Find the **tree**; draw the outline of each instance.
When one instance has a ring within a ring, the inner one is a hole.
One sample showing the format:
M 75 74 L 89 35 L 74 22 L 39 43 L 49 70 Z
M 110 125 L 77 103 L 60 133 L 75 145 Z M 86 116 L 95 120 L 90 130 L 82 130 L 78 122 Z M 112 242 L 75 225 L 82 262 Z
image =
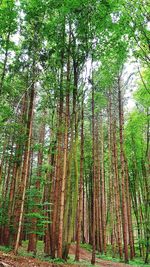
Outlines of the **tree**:
M 30 0 L 10 1 L 3 0 L 0 7 L 0 127 L 0 244 L 12 246 L 16 254 L 24 240 L 28 241 L 28 250 L 35 255 L 38 247 L 38 240 L 42 241 L 44 253 L 52 258 L 59 258 L 67 261 L 72 241 L 76 243 L 75 259 L 79 261 L 81 242 L 92 245 L 92 264 L 96 263 L 96 250 L 109 255 L 111 247 L 111 256 L 123 258 L 127 263 L 129 258 L 133 259 L 139 252 L 148 264 L 149 242 L 149 161 L 150 157 L 149 124 L 149 32 L 148 15 L 149 7 L 147 2 L 122 0 L 118 1 L 78 0 L 74 1 Z M 130 112 L 127 108 L 127 95 L 129 88 L 134 91 L 135 108 Z M 128 74 L 127 67 L 133 58 L 138 72 Z M 135 244 L 138 237 L 138 250 Z

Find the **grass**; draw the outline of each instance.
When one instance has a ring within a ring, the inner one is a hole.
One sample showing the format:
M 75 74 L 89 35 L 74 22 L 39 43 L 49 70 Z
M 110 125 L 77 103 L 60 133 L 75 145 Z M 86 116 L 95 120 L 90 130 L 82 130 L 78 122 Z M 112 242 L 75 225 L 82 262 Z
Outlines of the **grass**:
M 104 254 L 100 254 L 97 250 L 96 253 L 96 257 L 104 260 L 108 260 L 114 262 L 123 262 L 121 263 L 125 262 L 123 260 L 121 261 L 119 257 L 112 257 L 111 252 L 111 246 L 108 246 L 107 250 L 108 250 L 107 254 L 106 255 Z M 150 267 L 150 264 L 144 264 L 142 259 L 141 258 L 137 256 L 134 260 L 131 260 L 130 259 L 129 264 L 136 267 Z M 85 249 L 90 252 L 92 252 L 92 246 L 89 244 L 81 244 L 81 247 Z
M 28 241 L 24 241 L 19 249 L 18 254 L 19 256 L 28 257 L 33 257 L 38 259 L 42 261 L 46 261 L 50 263 L 54 263 L 62 265 L 64 264 L 81 266 L 92 267 L 91 263 L 88 261 L 84 260 L 80 260 L 80 263 L 75 261 L 73 255 L 69 255 L 67 262 L 66 262 L 62 259 L 57 258 L 53 259 L 52 259 L 49 257 L 44 255 L 43 250 L 43 243 L 42 241 L 38 241 L 37 248 L 37 252 L 35 257 L 34 254 L 30 252 L 27 252 Z M 108 251 L 107 255 L 103 254 L 100 254 L 97 250 L 96 253 L 96 257 L 103 260 L 108 260 L 114 262 L 123 262 L 117 256 L 116 258 L 112 257 L 111 252 L 111 247 L 108 247 Z M 144 264 L 141 258 L 138 257 L 131 261 L 129 261 L 130 266 L 131 265 L 137 267 L 150 267 L 150 265 L 148 264 Z M 88 244 L 81 244 L 81 248 L 83 248 L 89 252 L 92 252 L 92 246 Z M 12 249 L 13 248 L 9 247 L 0 246 L 0 251 L 2 251 L 6 253 L 9 253 Z
M 85 244 L 81 243 L 80 246 L 80 247 L 85 249 L 90 252 L 92 252 L 92 246 L 90 244 L 84 243 Z
M 25 241 L 21 244 L 23 245 L 19 248 L 18 255 L 25 257 L 34 257 L 41 260 L 42 261 L 46 261 L 50 263 L 55 263 L 61 265 L 65 264 L 68 265 L 75 265 L 80 266 L 93 267 L 93 265 L 88 261 L 84 260 L 80 260 L 80 262 L 76 262 L 73 255 L 69 255 L 67 262 L 65 260 L 58 258 L 52 259 L 49 257 L 44 255 L 43 250 L 43 243 L 42 241 L 38 241 L 37 247 L 37 251 L 36 256 L 32 255 L 34 254 L 32 253 L 27 252 L 28 241 Z M 94 266 L 97 267 L 97 265 Z
M 144 264 L 142 260 L 139 258 L 135 258 L 134 260 L 130 260 L 129 263 L 129 265 L 132 265 L 136 267 L 150 267 L 150 265 L 148 264 Z M 120 258 L 115 258 L 109 255 L 106 255 L 97 253 L 96 257 L 97 255 L 97 259 L 98 258 L 105 260 L 108 260 L 114 262 L 122 262 L 122 263 L 125 261 L 118 259 Z
M 13 250 L 12 249 L 11 247 L 1 246 L 0 247 L 0 251 L 7 253 L 8 253 Z

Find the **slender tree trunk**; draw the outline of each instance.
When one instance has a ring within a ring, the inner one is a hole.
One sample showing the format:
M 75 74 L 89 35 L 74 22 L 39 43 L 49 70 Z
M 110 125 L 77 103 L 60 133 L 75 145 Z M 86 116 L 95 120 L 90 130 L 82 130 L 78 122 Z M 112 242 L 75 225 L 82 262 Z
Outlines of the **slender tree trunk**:
M 46 182 L 44 188 L 44 200 L 49 204 L 45 205 L 45 216 L 50 220 L 48 221 L 52 221 L 52 216 L 51 205 L 54 201 L 54 196 L 55 182 L 54 178 L 56 161 L 56 142 L 55 137 L 53 129 L 51 132 L 51 139 L 50 146 L 49 150 L 48 163 L 52 168 L 50 172 L 47 172 L 46 177 Z M 53 224 L 49 223 L 47 225 L 46 223 L 45 236 L 45 242 L 44 251 L 46 255 L 52 255 L 52 225 Z M 53 125 L 52 129 L 55 127 Z M 52 125 L 54 124 L 53 122 Z
M 120 209 L 121 211 L 120 202 L 120 194 L 119 185 L 118 168 L 118 158 L 117 151 L 116 134 L 116 121 L 115 116 L 114 114 L 113 127 L 113 138 L 112 155 L 113 172 L 114 176 L 114 192 L 115 200 L 116 218 L 116 223 L 117 239 L 119 254 L 120 258 L 122 259 L 123 254 L 122 249 L 121 229 L 121 220 Z
M 55 180 L 53 204 L 52 218 L 51 237 L 51 257 L 55 259 L 55 252 L 57 247 L 58 249 L 58 238 L 59 220 L 60 216 L 57 214 L 61 214 L 59 212 L 59 207 L 60 193 L 61 187 L 60 180 L 62 173 L 61 174 L 62 168 L 62 163 L 61 159 L 62 155 L 62 143 L 63 135 L 62 131 L 63 111 L 63 103 L 64 97 L 63 90 L 64 70 L 64 48 L 65 28 L 65 18 L 64 20 L 62 34 L 63 44 L 61 52 L 61 56 L 60 85 L 59 103 L 58 112 L 58 123 L 57 142 L 57 152 L 56 161 Z M 60 244 L 60 239 L 59 242 Z
M 103 252 L 103 240 L 102 236 L 103 238 L 102 222 L 102 214 L 101 210 L 102 210 L 101 193 L 100 194 L 101 190 L 100 191 L 101 184 L 101 176 L 100 178 L 101 174 L 100 159 L 98 159 L 98 166 L 99 164 L 98 171 L 98 190 L 99 194 L 98 199 L 98 213 L 99 229 L 99 250 L 102 254 Z
M 33 112 L 34 102 L 34 96 L 35 86 L 33 82 L 31 89 L 30 102 L 30 104 L 28 114 L 27 133 L 27 139 L 25 149 L 24 159 L 22 177 L 22 183 L 23 181 L 22 188 L 23 188 L 21 200 L 20 212 L 18 225 L 16 241 L 15 242 L 14 253 L 17 254 L 19 245 L 21 232 L 22 226 L 23 215 L 24 209 L 25 196 L 27 183 L 28 174 L 28 170 L 30 154 L 30 149 L 32 133 Z
M 72 151 L 73 153 L 71 157 L 74 168 L 74 178 L 71 182 L 71 179 L 70 181 L 74 187 L 70 187 L 71 192 L 70 197 L 70 208 L 68 211 L 68 225 L 66 242 L 64 247 L 63 258 L 66 259 L 67 259 L 72 238 L 73 238 L 75 222 L 75 217 L 77 208 L 78 192 L 78 165 L 77 156 L 78 136 L 78 122 L 77 103 L 77 99 L 78 79 L 78 67 L 75 54 L 72 55 L 74 55 L 73 60 L 74 81 L 73 94 L 73 105 L 72 126 L 71 133 L 73 144 L 73 149 Z M 70 42 L 71 40 L 71 34 L 70 36 Z M 74 136 L 74 140 L 73 138 Z
M 43 150 L 45 134 L 45 123 L 43 120 L 43 122 L 40 129 L 39 143 L 41 147 L 40 148 L 38 153 L 37 172 L 37 180 L 35 185 L 36 191 L 36 195 L 34 200 L 32 201 L 36 202 L 33 204 L 36 205 L 32 212 L 34 213 L 38 213 L 39 210 L 37 205 L 40 201 L 38 194 L 39 194 L 41 183 L 42 170 L 43 154 Z M 34 252 L 35 255 L 36 253 L 37 235 L 36 233 L 37 229 L 37 218 L 33 218 L 31 222 L 31 232 L 29 236 L 28 251 Z M 44 113 L 43 116 L 45 115 Z
M 83 173 L 84 155 L 84 95 L 83 93 L 82 100 L 81 117 L 81 147 L 80 164 L 80 176 L 79 193 L 78 208 L 77 221 L 77 225 L 76 242 L 76 247 L 75 260 L 78 261 L 79 261 L 80 244 L 81 236 L 81 222 L 82 218 L 83 198 Z
M 128 258 L 128 238 L 127 240 L 128 226 L 127 210 L 126 195 L 125 178 L 125 167 L 124 156 L 123 139 L 123 113 L 122 100 L 120 84 L 120 77 L 118 80 L 118 92 L 119 110 L 119 124 L 120 130 L 119 128 L 120 138 L 120 152 L 121 170 L 121 179 L 122 197 L 122 216 L 123 234 L 124 246 L 125 262 L 127 263 L 129 259 Z
M 105 190 L 105 182 L 104 165 L 104 146 L 103 129 L 103 122 L 102 113 L 101 115 L 100 125 L 101 133 L 101 196 L 102 212 L 102 221 L 103 237 L 103 250 L 105 254 L 106 252 L 106 207 Z
M 96 191 L 95 185 L 96 187 L 95 180 L 95 109 L 95 103 L 94 99 L 95 91 L 93 83 L 92 86 L 92 162 L 93 160 L 92 173 L 93 188 L 92 207 L 92 257 L 91 262 L 94 266 L 95 262 L 96 245 L 95 238 L 95 222 L 96 224 L 95 212 L 96 208 L 95 210 L 95 189 Z
M 65 194 L 66 179 L 67 169 L 67 164 L 68 146 L 68 136 L 69 118 L 69 103 L 70 85 L 70 51 L 71 33 L 69 36 L 69 46 L 68 53 L 67 72 L 67 81 L 66 88 L 67 86 L 66 93 L 66 101 L 65 120 L 65 132 L 64 137 L 63 160 L 63 171 L 61 183 L 60 203 L 60 211 L 59 220 L 58 239 L 58 247 L 57 256 L 58 258 L 62 258 L 63 248 L 63 228 L 64 218 Z
M 100 211 L 99 201 L 100 197 L 100 169 L 99 162 L 100 164 L 99 157 L 100 152 L 99 145 L 99 125 L 98 114 L 96 114 L 95 125 L 95 167 L 96 185 L 96 217 L 96 248 L 99 252 L 100 250 L 101 245 L 100 242 L 100 230 L 99 226 L 100 214 L 99 215 Z
M 130 252 L 130 256 L 131 260 L 133 259 L 135 255 L 134 240 L 133 231 L 132 226 L 133 228 L 132 221 L 131 205 L 131 201 L 129 189 L 129 183 L 128 168 L 127 163 L 125 160 L 125 165 L 126 177 L 126 181 L 125 179 L 126 184 L 127 200 L 127 206 L 128 222 L 128 228 L 129 236 Z
M 9 244 L 9 226 L 7 222 L 8 218 L 8 212 L 9 212 L 7 207 L 9 202 L 9 189 L 12 177 L 12 165 L 13 157 L 14 147 L 14 143 L 12 140 L 11 149 L 11 154 L 9 158 L 9 163 L 7 173 L 6 178 L 4 182 L 2 195 L 3 201 L 3 216 L 4 224 L 2 238 L 2 243 L 6 246 L 10 245 Z
M 59 224 L 58 241 L 58 250 L 57 254 L 58 258 L 62 258 L 62 254 L 63 236 L 63 227 L 64 211 L 64 207 L 65 193 L 66 175 L 67 165 L 67 161 L 68 143 L 68 127 L 69 109 L 69 93 L 68 91 L 66 98 L 66 110 L 65 127 L 65 133 L 64 142 L 64 146 L 63 153 L 64 151 L 63 174 L 61 183 L 61 187 L 60 204 L 60 215 Z M 68 69 L 69 73 L 71 72 Z
M 112 153 L 113 149 L 112 150 L 113 144 L 113 133 L 112 116 L 112 94 L 110 88 L 109 91 L 109 97 L 108 102 L 109 100 L 108 107 L 108 144 L 109 162 L 109 201 L 108 213 L 110 210 L 110 232 L 111 236 L 112 254 L 114 258 L 115 256 L 115 238 L 114 233 L 115 221 L 114 223 L 115 215 L 114 217 L 115 211 L 115 207 L 114 190 L 114 182 L 113 165 L 113 157 Z

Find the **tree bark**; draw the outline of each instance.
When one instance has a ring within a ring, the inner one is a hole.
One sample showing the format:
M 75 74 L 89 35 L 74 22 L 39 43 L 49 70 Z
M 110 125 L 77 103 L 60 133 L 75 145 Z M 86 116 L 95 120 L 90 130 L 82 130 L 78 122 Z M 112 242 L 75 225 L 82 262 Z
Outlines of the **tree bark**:
M 79 261 L 80 246 L 81 236 L 81 225 L 82 217 L 83 199 L 83 173 L 84 155 L 84 94 L 83 92 L 82 99 L 81 116 L 81 146 L 80 163 L 80 176 L 79 193 L 78 207 L 77 220 L 77 226 L 76 241 L 76 245 L 75 260 L 78 261 Z
M 123 114 L 122 99 L 121 92 L 120 77 L 118 80 L 118 89 L 119 113 L 119 122 L 120 144 L 120 152 L 121 170 L 121 179 L 122 197 L 122 221 L 123 231 L 124 249 L 125 261 L 127 264 L 129 260 L 128 255 L 128 241 L 127 237 L 128 229 L 127 209 L 126 196 L 125 177 L 125 165 L 124 156 L 123 139 Z
M 103 121 L 102 114 L 99 116 L 101 117 L 100 120 L 100 124 L 101 138 L 100 136 L 101 140 L 101 199 L 102 211 L 101 209 L 102 217 L 102 221 L 103 237 L 103 250 L 105 254 L 106 252 L 106 207 L 105 190 L 105 182 L 104 165 L 104 146 L 103 129 Z
M 113 125 L 113 138 L 112 155 L 113 172 L 114 176 L 114 193 L 115 199 L 116 217 L 116 225 L 117 235 L 117 239 L 119 254 L 120 258 L 122 259 L 123 254 L 122 249 L 121 229 L 121 220 L 120 209 L 121 211 L 120 202 L 120 194 L 119 185 L 118 168 L 118 156 L 117 151 L 116 134 L 116 119 L 114 114 Z
M 37 171 L 37 179 L 35 185 L 36 191 L 35 195 L 36 194 L 35 198 L 33 199 L 35 207 L 34 208 L 32 212 L 34 213 L 38 213 L 39 210 L 37 205 L 40 203 L 40 200 L 38 195 L 40 190 L 41 182 L 42 171 L 43 155 L 43 150 L 45 134 L 45 125 L 44 118 L 43 118 L 43 122 L 41 125 L 39 137 L 39 143 L 41 147 L 40 148 L 38 154 Z M 37 229 L 37 218 L 33 218 L 31 221 L 31 230 L 29 231 L 33 232 L 29 234 L 28 252 L 34 252 L 34 256 L 36 253 L 37 237 L 38 237 L 36 233 Z M 46 114 L 44 112 L 43 116 Z
M 58 245 L 57 256 L 58 258 L 62 258 L 63 250 L 63 229 L 64 217 L 65 191 L 66 182 L 67 166 L 68 145 L 68 136 L 69 118 L 69 104 L 70 86 L 70 49 L 71 35 L 69 35 L 69 44 L 68 53 L 67 72 L 66 93 L 66 101 L 65 120 L 65 128 L 64 139 L 63 158 L 63 172 L 61 182 L 60 202 L 60 211 L 59 220 L 58 239 Z
M 92 196 L 93 194 L 92 201 L 92 255 L 91 264 L 95 265 L 95 256 L 96 250 L 95 233 L 95 225 L 96 221 L 95 210 L 96 212 L 95 205 L 95 199 L 96 197 L 95 192 L 96 188 L 95 173 L 95 99 L 94 101 L 95 91 L 93 83 L 92 86 L 92 159 L 93 163 L 92 170 L 92 177 L 93 185 Z
M 28 170 L 30 154 L 30 148 L 32 135 L 32 131 L 33 113 L 34 102 L 35 86 L 33 82 L 31 88 L 30 100 L 30 104 L 28 114 L 27 133 L 27 140 L 25 146 L 25 150 L 23 167 L 22 176 L 22 183 L 23 183 L 21 187 L 23 188 L 21 200 L 21 204 L 19 212 L 20 213 L 19 218 L 18 224 L 16 241 L 15 242 L 14 253 L 17 254 L 19 245 L 20 238 L 22 225 L 23 216 L 24 208 L 25 197 L 27 182 L 28 174 Z

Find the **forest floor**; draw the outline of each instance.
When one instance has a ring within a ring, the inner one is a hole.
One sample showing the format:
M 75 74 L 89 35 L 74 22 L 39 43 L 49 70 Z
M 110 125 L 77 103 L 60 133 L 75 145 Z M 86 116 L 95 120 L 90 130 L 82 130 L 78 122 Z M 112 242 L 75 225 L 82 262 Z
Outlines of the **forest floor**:
M 97 257 L 96 258 L 96 266 L 106 267 L 133 267 L 133 265 L 131 266 L 131 265 L 118 262 L 113 262 L 109 260 L 104 260 Z M 88 251 L 83 248 L 80 248 L 80 259 L 85 260 L 90 262 L 91 260 L 91 252 Z M 70 249 L 69 253 L 74 255 L 75 253 L 75 245 L 72 245 Z M 137 267 L 139 266 L 137 265 L 136 265 Z
M 46 261 L 31 257 L 32 256 L 19 256 L 21 255 L 16 256 L 11 252 L 7 253 L 0 251 L 0 267 L 61 267 L 74 267 L 72 266 L 79 267 L 88 267 L 93 266 L 90 264 L 91 258 L 91 252 L 83 248 L 80 248 L 80 256 L 81 262 L 78 264 L 74 262 L 74 264 L 69 263 L 69 262 L 66 264 L 62 263 L 58 263 L 46 262 Z M 131 267 L 131 265 L 127 265 L 123 263 L 117 262 L 113 262 L 108 260 L 104 260 L 97 257 L 96 258 L 96 267 L 100 266 L 103 267 Z M 71 245 L 69 256 L 74 258 L 75 250 L 75 245 Z M 143 263 L 143 266 L 147 266 L 149 265 L 144 265 Z M 137 267 L 139 266 L 137 265 L 133 265 Z

